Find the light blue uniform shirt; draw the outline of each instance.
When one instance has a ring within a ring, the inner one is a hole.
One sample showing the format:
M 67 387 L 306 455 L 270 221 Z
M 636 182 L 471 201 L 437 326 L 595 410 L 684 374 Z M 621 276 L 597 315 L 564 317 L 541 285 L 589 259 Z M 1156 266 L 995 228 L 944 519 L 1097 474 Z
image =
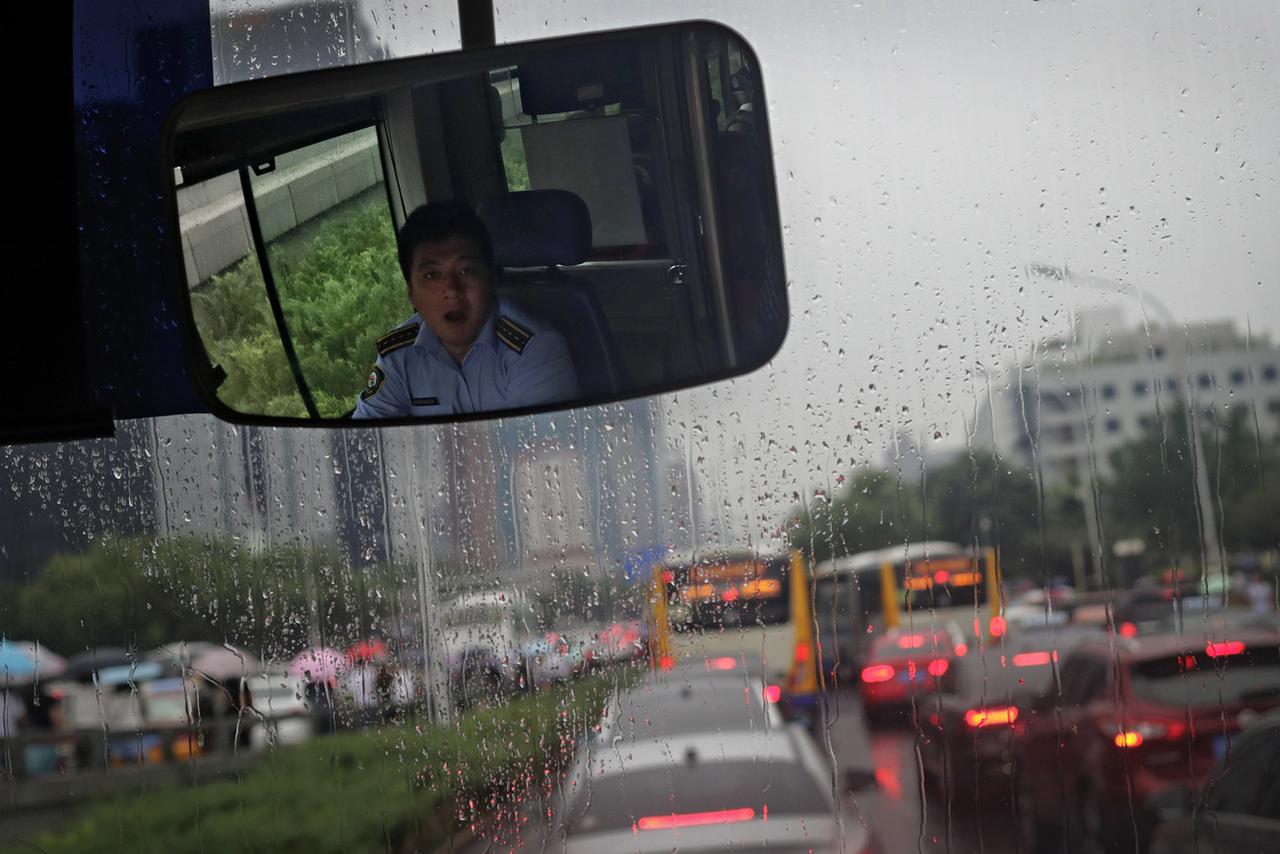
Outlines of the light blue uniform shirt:
M 498 301 L 460 366 L 417 313 L 378 342 L 379 355 L 365 390 L 359 397 L 353 418 L 385 418 L 438 415 L 514 409 L 571 400 L 578 395 L 577 375 L 564 338 L 556 330 Z

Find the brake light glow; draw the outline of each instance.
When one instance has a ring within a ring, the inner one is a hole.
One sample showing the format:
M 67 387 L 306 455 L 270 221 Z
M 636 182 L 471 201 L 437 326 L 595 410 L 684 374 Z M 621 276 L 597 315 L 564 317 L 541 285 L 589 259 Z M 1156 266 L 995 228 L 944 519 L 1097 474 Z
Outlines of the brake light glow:
M 769 685 L 766 687 L 765 694 L 766 698 L 769 703 L 778 703 L 781 697 L 781 687 L 778 685 Z
M 727 588 L 722 595 L 723 602 L 736 602 L 740 597 L 739 591 L 735 588 Z
M 965 721 L 970 726 L 976 728 L 999 725 L 1005 725 L 1013 723 L 1018 718 L 1018 709 L 1013 706 L 976 709 L 966 710 Z
M 795 646 L 794 655 L 794 661 L 798 664 L 803 664 L 809 662 L 811 655 L 811 649 L 808 643 L 800 643 Z
M 1118 633 L 1122 636 L 1131 638 L 1138 636 L 1138 629 L 1134 623 L 1125 621 L 1127 622 L 1122 623 L 1118 629 Z
M 961 642 L 955 645 L 954 650 L 956 657 L 964 657 L 968 651 L 967 643 Z
M 660 656 L 658 663 L 659 669 L 666 671 L 673 669 L 675 665 L 674 657 L 669 655 Z
M 923 635 L 919 634 L 908 634 L 900 637 L 897 642 L 898 646 L 903 649 L 914 649 L 923 647 L 925 643 L 925 639 Z
M 949 571 L 945 570 L 939 570 L 934 573 L 934 582 L 938 584 L 945 584 L 950 581 L 951 575 Z
M 1246 649 L 1244 642 L 1234 641 L 1228 642 L 1210 643 L 1206 645 L 1206 651 L 1209 656 L 1214 658 L 1242 654 Z
M 718 670 L 731 670 L 735 668 L 737 664 L 736 659 L 730 656 L 725 656 L 707 660 L 708 664 L 711 669 Z
M 1014 667 L 1023 667 L 1042 666 L 1057 660 L 1057 655 L 1056 650 L 1052 652 L 1046 651 L 1041 651 L 1021 653 L 1014 655 L 1012 660 Z
M 944 675 L 949 668 L 949 662 L 945 659 L 937 659 L 930 662 L 927 667 L 928 673 L 935 677 L 940 677 Z
M 895 671 L 891 665 L 883 664 L 878 665 L 871 665 L 863 669 L 861 675 L 863 681 L 869 683 L 885 682 L 893 678 Z
M 990 623 L 990 632 L 993 637 L 1000 637 L 1004 635 L 1007 627 L 1005 619 L 998 615 L 991 618 Z
M 755 811 L 751 808 L 735 809 L 693 813 L 675 813 L 667 815 L 641 817 L 636 824 L 640 830 L 655 830 L 749 821 L 755 817 Z
M 982 574 L 978 572 L 961 572 L 951 575 L 950 582 L 953 587 L 966 586 L 973 586 L 979 584 L 982 579 Z
M 1144 740 L 1143 736 L 1140 732 L 1130 731 L 1122 731 L 1114 736 L 1114 743 L 1117 747 L 1124 748 L 1133 748 L 1141 745 Z

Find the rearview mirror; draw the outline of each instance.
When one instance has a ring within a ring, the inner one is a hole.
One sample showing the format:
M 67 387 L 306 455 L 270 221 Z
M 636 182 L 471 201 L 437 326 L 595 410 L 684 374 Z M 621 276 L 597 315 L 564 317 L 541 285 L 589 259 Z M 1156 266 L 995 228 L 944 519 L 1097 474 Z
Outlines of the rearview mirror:
M 439 421 L 572 407 L 673 391 L 745 373 L 765 363 L 783 343 L 788 315 L 767 113 L 757 57 L 737 35 L 713 24 L 686 24 L 392 61 L 235 84 L 198 93 L 178 105 L 165 126 L 164 160 L 173 177 L 174 250 L 199 388 L 215 413 L 227 420 L 284 423 L 360 418 Z

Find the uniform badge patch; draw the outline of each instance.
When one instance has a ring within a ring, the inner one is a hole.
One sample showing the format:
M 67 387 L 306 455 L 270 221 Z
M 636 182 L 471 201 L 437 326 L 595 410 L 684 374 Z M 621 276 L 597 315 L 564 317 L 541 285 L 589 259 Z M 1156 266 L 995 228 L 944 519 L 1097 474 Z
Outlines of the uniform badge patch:
M 533 333 L 505 316 L 500 318 L 495 327 L 495 331 L 499 339 L 508 347 L 518 353 L 522 353 Z
M 366 388 L 362 391 L 361 396 L 362 400 L 368 400 L 376 394 L 385 380 L 385 374 L 379 366 L 375 365 L 368 377 Z

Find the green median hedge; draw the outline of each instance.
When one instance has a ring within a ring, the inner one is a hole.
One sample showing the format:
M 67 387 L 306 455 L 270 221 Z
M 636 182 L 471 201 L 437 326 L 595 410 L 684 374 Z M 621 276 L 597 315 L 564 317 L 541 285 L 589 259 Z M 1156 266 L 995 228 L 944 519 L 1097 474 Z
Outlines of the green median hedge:
M 22 850 L 77 852 L 385 852 L 431 851 L 443 844 L 453 831 L 487 816 L 509 817 L 499 824 L 512 829 L 531 789 L 550 787 L 583 733 L 593 726 L 620 676 L 593 677 L 499 707 L 475 711 L 451 726 L 402 726 L 323 737 L 301 746 L 276 750 L 238 780 L 139 795 L 136 790 L 97 803 L 68 830 L 44 836 Z

